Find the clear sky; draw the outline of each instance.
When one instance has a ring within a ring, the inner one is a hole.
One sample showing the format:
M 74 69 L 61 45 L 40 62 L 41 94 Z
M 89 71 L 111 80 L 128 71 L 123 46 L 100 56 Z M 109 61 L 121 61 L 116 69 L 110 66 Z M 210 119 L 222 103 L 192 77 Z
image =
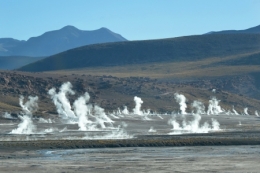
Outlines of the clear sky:
M 175 37 L 189 35 L 202 34 L 210 31 L 214 31 L 232 29 L 244 29 L 255 26 L 260 25 L 260 0 L 0 0 L 0 38 L 10 37 L 26 41 L 29 37 L 38 36 L 47 31 L 59 29 L 67 25 L 72 25 L 82 30 L 94 30 L 103 27 L 105 27 L 115 32 L 120 34 L 128 40 L 139 40 L 165 38 Z

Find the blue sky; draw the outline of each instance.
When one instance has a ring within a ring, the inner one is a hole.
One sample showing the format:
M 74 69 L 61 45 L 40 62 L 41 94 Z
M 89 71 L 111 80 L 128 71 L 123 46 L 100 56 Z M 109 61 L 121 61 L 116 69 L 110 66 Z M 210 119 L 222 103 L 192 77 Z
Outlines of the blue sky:
M 0 0 L 0 38 L 12 37 L 13 38 L 26 40 L 31 37 L 40 35 L 47 31 L 59 29 L 67 25 L 72 25 L 83 30 L 94 30 L 103 27 L 105 27 L 117 33 L 130 40 L 139 40 L 165 38 L 175 37 L 189 35 L 202 34 L 210 31 L 214 31 L 232 29 L 244 29 L 255 26 L 260 25 L 260 0 Z

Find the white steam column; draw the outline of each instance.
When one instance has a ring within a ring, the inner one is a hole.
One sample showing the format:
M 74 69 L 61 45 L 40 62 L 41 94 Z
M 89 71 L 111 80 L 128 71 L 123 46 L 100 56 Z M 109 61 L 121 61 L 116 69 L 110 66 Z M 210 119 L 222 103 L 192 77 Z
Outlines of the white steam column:
M 223 111 L 219 105 L 220 100 L 217 100 L 216 97 L 212 97 L 211 101 L 210 99 L 209 102 L 207 113 L 208 115 L 212 115 L 210 114 L 216 115 L 223 112 Z
M 29 96 L 28 99 L 28 101 L 24 104 L 23 105 L 24 98 L 22 95 L 19 100 L 20 105 L 22 109 L 21 115 L 18 116 L 21 121 L 21 122 L 16 129 L 14 129 L 9 133 L 14 134 L 31 134 L 35 133 L 36 129 L 36 127 L 33 123 L 32 118 L 32 113 L 36 111 L 37 111 L 38 107 L 38 99 L 37 95 L 36 97 Z
M 133 109 L 133 113 L 137 115 L 143 115 L 143 112 L 141 110 L 141 106 L 143 103 L 142 99 L 139 97 L 135 96 L 134 98 L 135 104 L 135 108 Z
M 67 97 L 68 94 L 74 95 L 76 93 L 72 90 L 72 86 L 70 82 L 67 82 L 61 85 L 60 90 L 57 94 L 56 89 L 57 88 L 53 88 L 48 91 L 48 93 L 51 97 L 59 115 L 64 119 L 75 119 L 76 117 L 74 113 L 71 109 L 71 106 L 69 101 Z
M 186 103 L 186 97 L 185 96 L 181 94 L 175 93 L 174 96 L 175 100 L 179 103 L 181 112 L 181 114 L 187 114 L 186 111 L 187 106 Z

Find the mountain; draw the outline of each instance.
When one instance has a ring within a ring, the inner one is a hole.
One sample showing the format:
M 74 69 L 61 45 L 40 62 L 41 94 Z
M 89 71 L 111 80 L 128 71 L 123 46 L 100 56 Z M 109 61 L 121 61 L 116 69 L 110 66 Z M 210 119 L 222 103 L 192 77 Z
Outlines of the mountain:
M 25 66 L 19 69 L 23 71 L 45 71 L 69 69 L 74 69 L 90 67 L 99 67 L 123 65 L 151 63 L 156 62 L 175 62 L 196 61 L 207 58 L 218 57 L 218 58 L 246 53 L 250 53 L 260 51 L 260 34 L 225 34 L 223 35 L 211 34 L 206 35 L 190 36 L 166 39 L 152 40 L 140 41 L 122 42 L 101 44 L 85 46 L 69 50 L 46 58 L 31 64 Z
M 59 30 L 51 31 L 45 33 L 40 36 L 31 38 L 26 41 L 21 41 L 10 38 L 4 38 L 0 39 L 0 56 L 8 56 L 12 55 L 27 56 L 35 57 L 40 56 L 48 56 L 74 48 L 81 46 L 102 43 L 113 42 L 128 41 L 120 35 L 113 32 L 106 28 L 101 28 L 96 30 L 90 31 L 86 31 L 80 30 L 73 26 L 66 26 Z
M 5 56 L 11 54 L 9 53 L 15 51 L 16 48 L 22 45 L 25 41 L 22 41 L 11 38 L 0 38 L 0 56 Z
M 257 26 L 243 30 L 232 30 L 216 31 L 212 31 L 205 34 L 260 34 L 260 25 Z

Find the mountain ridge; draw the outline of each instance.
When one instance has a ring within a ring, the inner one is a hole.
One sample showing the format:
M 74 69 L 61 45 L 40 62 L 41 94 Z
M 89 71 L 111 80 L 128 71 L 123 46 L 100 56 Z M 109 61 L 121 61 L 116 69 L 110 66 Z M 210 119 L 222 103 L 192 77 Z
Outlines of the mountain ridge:
M 12 56 L 16 55 L 23 56 L 30 56 L 34 57 L 39 56 L 49 56 L 61 52 L 77 47 L 85 45 L 102 43 L 111 42 L 124 41 L 128 41 L 119 34 L 115 33 L 104 27 L 96 30 L 90 31 L 79 30 L 79 29 L 73 26 L 68 25 L 58 30 L 48 31 L 39 36 L 29 38 L 27 41 L 22 40 L 18 40 L 11 38 L 0 38 L 0 56 L 8 56 L 12 55 Z
M 260 25 L 246 29 L 242 30 L 231 30 L 215 31 L 211 31 L 205 34 L 260 34 Z

